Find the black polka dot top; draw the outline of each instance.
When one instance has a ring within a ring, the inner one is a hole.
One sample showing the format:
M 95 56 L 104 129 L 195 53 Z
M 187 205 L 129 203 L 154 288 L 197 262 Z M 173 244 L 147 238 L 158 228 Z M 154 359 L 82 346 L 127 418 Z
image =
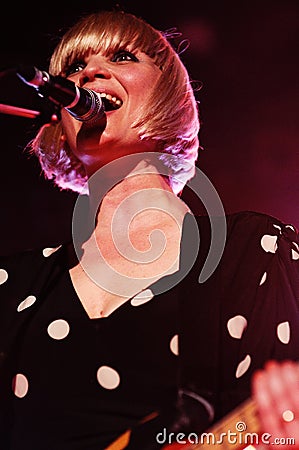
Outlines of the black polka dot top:
M 217 420 L 250 395 L 250 379 L 255 369 L 262 367 L 267 359 L 299 359 L 299 316 L 298 312 L 299 270 L 298 234 L 295 228 L 265 214 L 250 212 L 242 212 L 226 216 L 226 238 L 221 257 L 204 281 L 199 279 L 205 263 L 211 256 L 210 249 L 217 250 L 217 235 L 211 233 L 211 218 L 186 215 L 182 237 L 180 270 L 175 274 L 163 278 L 119 307 L 106 318 L 90 319 L 76 294 L 69 275 L 66 253 L 67 243 L 55 248 L 31 250 L 0 258 L 0 450 L 103 450 L 126 430 L 136 427 L 143 418 L 154 411 L 163 411 L 175 404 L 178 392 L 191 392 L 205 408 L 210 420 Z M 155 433 L 146 437 L 155 446 Z M 189 414 L 188 410 L 179 410 L 178 414 Z

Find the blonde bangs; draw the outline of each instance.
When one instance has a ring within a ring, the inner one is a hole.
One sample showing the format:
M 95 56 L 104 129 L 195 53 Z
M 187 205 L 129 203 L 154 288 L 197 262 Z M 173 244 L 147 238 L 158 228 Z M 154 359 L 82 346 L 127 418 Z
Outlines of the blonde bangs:
M 164 37 L 160 33 L 150 26 L 144 26 L 144 21 L 128 14 L 106 12 L 100 16 L 94 13 L 92 17 L 84 18 L 67 32 L 53 54 L 50 63 L 49 69 L 52 74 L 65 76 L 68 68 L 75 62 L 86 57 L 90 53 L 97 53 L 101 52 L 104 56 L 108 56 L 121 49 L 129 49 L 132 51 L 138 49 L 147 54 L 159 67 L 163 65 L 168 53 L 167 49 L 169 44 Z

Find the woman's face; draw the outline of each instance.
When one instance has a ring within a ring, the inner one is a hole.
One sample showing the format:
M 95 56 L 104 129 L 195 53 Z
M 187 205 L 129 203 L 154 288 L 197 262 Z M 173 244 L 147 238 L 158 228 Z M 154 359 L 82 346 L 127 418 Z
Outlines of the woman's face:
M 78 61 L 67 70 L 67 77 L 80 87 L 88 88 L 102 95 L 107 95 L 112 97 L 117 108 L 106 112 L 103 118 L 93 123 L 83 123 L 73 118 L 66 110 L 62 110 L 62 122 L 64 133 L 72 151 L 82 162 L 85 166 L 89 176 L 98 168 L 116 158 L 132 153 L 150 151 L 155 151 L 154 142 L 139 139 L 136 129 L 131 126 L 139 117 L 139 108 L 146 104 L 150 95 L 154 92 L 157 81 L 161 75 L 161 71 L 147 55 L 139 51 L 130 52 L 127 48 L 126 50 L 119 50 L 108 57 L 100 53 L 88 55 L 83 61 Z

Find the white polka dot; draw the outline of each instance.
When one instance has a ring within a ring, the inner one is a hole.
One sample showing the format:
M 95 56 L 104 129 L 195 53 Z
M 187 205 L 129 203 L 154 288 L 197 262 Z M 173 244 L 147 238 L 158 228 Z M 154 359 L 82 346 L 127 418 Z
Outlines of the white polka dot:
M 43 253 L 44 258 L 45 257 L 49 257 L 50 256 L 58 250 L 61 246 L 60 244 L 59 246 L 54 248 L 50 247 L 44 248 L 42 253 Z
M 0 269 L 0 285 L 6 282 L 8 278 L 8 274 L 6 270 L 2 269 Z
M 248 369 L 251 363 L 251 359 L 250 355 L 246 355 L 246 356 L 238 365 L 236 372 L 236 378 L 240 378 Z
M 292 422 L 294 420 L 295 416 L 293 412 L 294 411 L 289 410 L 285 410 L 282 414 L 282 417 L 285 422 Z
M 267 276 L 267 272 L 265 272 L 262 277 L 259 284 L 261 286 L 266 280 Z
M 120 381 L 120 377 L 117 371 L 110 367 L 106 366 L 102 366 L 98 369 L 97 374 L 97 379 L 99 383 L 103 388 L 108 389 L 114 389 L 119 386 Z
M 261 239 L 261 245 L 263 249 L 267 252 L 275 253 L 277 249 L 277 236 L 268 235 L 264 235 Z
M 238 315 L 228 320 L 227 324 L 227 328 L 229 333 L 233 338 L 240 339 L 242 336 L 243 332 L 247 326 L 247 322 L 246 318 L 241 315 Z
M 154 296 L 153 292 L 149 289 L 146 289 L 138 294 L 133 298 L 131 300 L 131 305 L 134 306 L 138 306 L 143 304 L 151 300 Z
M 27 394 L 28 390 L 28 381 L 26 377 L 22 374 L 17 374 L 13 379 L 12 387 L 14 393 L 17 397 L 22 398 Z
M 36 299 L 37 298 L 33 295 L 29 295 L 18 305 L 17 310 L 19 312 L 20 312 L 27 308 L 31 306 L 35 303 Z
M 59 340 L 63 339 L 69 334 L 70 328 L 68 322 L 62 319 L 59 319 L 52 322 L 51 322 L 47 329 L 48 335 L 54 339 Z
M 286 321 L 281 323 L 277 326 L 277 335 L 280 341 L 285 344 L 288 344 L 290 339 L 290 328 L 289 323 L 290 322 Z
M 178 335 L 174 335 L 171 340 L 170 343 L 170 350 L 171 350 L 173 354 L 177 355 L 179 354 L 178 339 Z
M 299 258 L 299 247 L 297 243 L 293 242 L 291 243 L 296 247 L 297 251 L 293 249 L 291 250 L 292 254 L 292 259 L 294 260 L 298 260 Z

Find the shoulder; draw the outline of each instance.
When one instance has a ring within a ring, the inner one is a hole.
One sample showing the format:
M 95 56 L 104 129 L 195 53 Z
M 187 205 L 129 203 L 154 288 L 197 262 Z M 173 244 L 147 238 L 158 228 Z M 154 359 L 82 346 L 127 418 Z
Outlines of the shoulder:
M 252 231 L 257 233 L 266 231 L 278 235 L 289 230 L 292 235 L 297 239 L 298 237 L 298 230 L 294 224 L 289 224 L 284 222 L 278 218 L 265 213 L 258 212 L 252 211 L 243 211 L 232 214 L 225 216 L 227 217 L 228 231 L 233 233 L 239 230 L 249 233 Z
M 293 224 L 289 224 L 284 222 L 278 218 L 270 215 L 266 213 L 251 211 L 242 211 L 224 215 L 222 217 L 218 216 L 200 215 L 194 216 L 200 228 L 201 227 L 208 227 L 212 220 L 225 221 L 227 226 L 228 236 L 232 232 L 241 230 L 244 231 L 249 232 L 252 230 L 264 230 L 273 231 L 273 229 L 280 230 L 285 227 L 291 231 L 298 236 L 298 231 L 297 227 Z
M 299 240 L 297 228 L 292 224 L 288 224 L 273 216 L 263 213 L 252 211 L 243 211 L 235 213 L 216 217 L 205 215 L 198 216 L 188 215 L 185 220 L 185 229 L 183 233 L 182 260 L 188 262 L 188 258 L 191 254 L 195 262 L 196 272 L 200 272 L 203 280 L 210 278 L 211 274 L 220 270 L 229 276 L 233 277 L 243 271 L 247 273 L 256 272 L 258 267 L 260 273 L 261 267 L 274 262 L 278 265 L 278 259 L 283 262 L 285 269 L 299 260 Z M 299 264 L 295 264 L 298 272 Z
M 23 250 L 13 254 L 4 255 L 0 255 L 0 288 L 2 293 L 7 290 L 12 293 L 25 289 L 38 279 L 43 274 L 46 278 L 46 273 L 51 271 L 54 265 L 55 266 L 65 247 L 63 244 L 56 247 L 48 247 Z
M 63 244 L 54 247 L 50 247 L 34 248 L 26 249 L 10 254 L 0 254 L 0 266 L 13 267 L 20 267 L 24 266 L 24 268 L 28 267 L 31 263 L 33 264 L 37 264 L 40 262 L 44 262 L 49 259 L 50 256 L 55 253 L 65 245 Z
M 278 218 L 265 213 L 250 211 L 242 211 L 222 216 L 223 217 L 217 216 L 215 217 L 206 215 L 198 216 L 194 216 L 199 232 L 205 233 L 203 236 L 209 235 L 211 237 L 213 233 L 213 226 L 215 227 L 214 231 L 219 231 L 219 226 L 223 227 L 222 233 L 225 238 L 226 244 L 230 243 L 231 241 L 248 242 L 248 240 L 262 240 L 262 244 L 266 243 L 268 235 L 273 237 L 272 242 L 283 239 L 285 239 L 298 245 L 299 235 L 297 227 L 293 224 L 286 223 Z

